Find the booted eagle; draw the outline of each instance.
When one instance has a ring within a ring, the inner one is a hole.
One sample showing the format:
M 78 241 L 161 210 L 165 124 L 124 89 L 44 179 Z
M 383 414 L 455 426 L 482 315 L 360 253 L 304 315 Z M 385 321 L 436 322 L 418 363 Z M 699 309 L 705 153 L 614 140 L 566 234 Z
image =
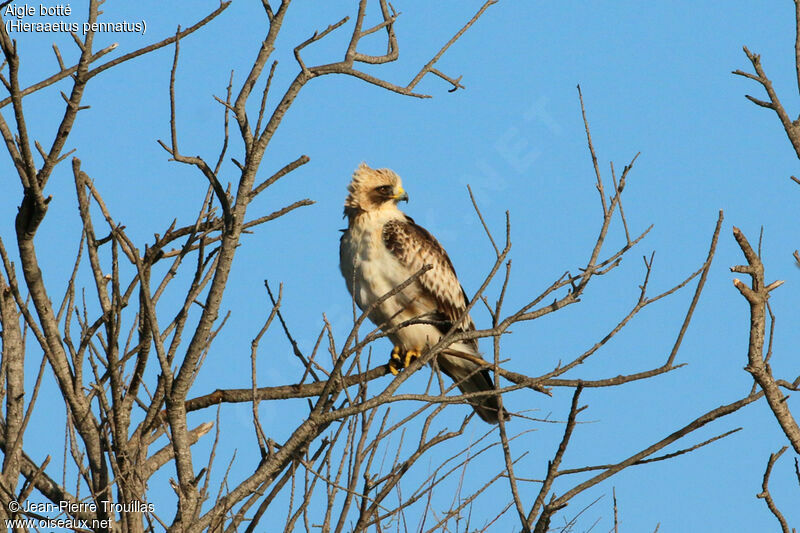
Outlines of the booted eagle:
M 427 348 L 436 344 L 452 327 L 465 311 L 469 301 L 457 278 L 454 268 L 444 249 L 431 234 L 398 209 L 397 205 L 400 200 L 409 201 L 399 176 L 389 169 L 373 169 L 362 163 L 355 171 L 348 190 L 344 211 L 349 223 L 340 240 L 340 268 L 349 290 L 359 308 L 365 310 L 378 299 L 411 277 L 427 264 L 431 269 L 425 272 L 413 283 L 375 308 L 369 315 L 370 320 L 385 331 L 409 320 L 420 319 L 431 322 L 408 325 L 388 334 L 394 346 L 389 363 L 390 370 L 396 374 Z M 454 343 L 438 355 L 438 367 L 466 393 L 495 389 L 491 376 L 477 361 L 481 359 L 476 339 Z M 469 401 L 477 413 L 485 422 L 498 423 L 498 396 L 484 396 Z M 458 326 L 458 331 L 471 331 L 476 327 L 468 314 Z M 503 411 L 504 420 L 509 414 Z

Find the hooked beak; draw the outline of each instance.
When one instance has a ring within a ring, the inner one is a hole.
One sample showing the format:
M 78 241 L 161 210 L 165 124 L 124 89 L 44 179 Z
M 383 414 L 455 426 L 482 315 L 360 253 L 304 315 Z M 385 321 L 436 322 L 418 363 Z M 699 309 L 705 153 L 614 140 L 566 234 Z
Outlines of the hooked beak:
M 408 202 L 409 201 L 409 197 L 405 190 L 401 187 L 398 188 L 396 193 L 392 198 L 396 200 L 397 202 L 404 201 Z

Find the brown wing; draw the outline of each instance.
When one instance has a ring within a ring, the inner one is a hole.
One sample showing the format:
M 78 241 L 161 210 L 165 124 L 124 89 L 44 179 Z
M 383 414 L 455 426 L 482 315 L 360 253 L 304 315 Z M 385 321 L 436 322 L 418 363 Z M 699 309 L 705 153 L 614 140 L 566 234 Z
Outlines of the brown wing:
M 414 222 L 411 218 L 406 216 L 405 220 L 393 220 L 386 223 L 383 228 L 382 235 L 383 241 L 388 250 L 411 272 L 415 272 L 427 265 L 432 265 L 431 269 L 424 273 L 419 280 L 424 292 L 435 302 L 437 308 L 431 310 L 437 316 L 434 320 L 441 321 L 439 328 L 445 332 L 449 330 L 466 309 L 468 302 L 466 294 L 459 282 L 451 261 L 438 241 L 426 230 Z M 475 330 L 471 317 L 467 316 L 459 329 L 466 330 Z
M 383 242 L 389 251 L 412 273 L 429 264 L 433 267 L 421 276 L 419 282 L 427 300 L 434 302 L 435 308 L 430 310 L 441 332 L 445 334 L 465 311 L 469 301 L 464 289 L 460 284 L 451 261 L 438 241 L 426 230 L 406 216 L 404 220 L 395 220 L 385 223 L 382 233 Z M 459 388 L 466 393 L 489 390 L 496 388 L 487 369 L 476 371 L 477 365 L 460 358 L 446 355 L 438 359 L 440 368 L 457 383 Z M 497 396 L 487 396 L 470 401 L 474 409 L 483 420 L 490 423 L 497 423 L 499 414 L 508 420 L 508 413 L 504 410 L 500 411 Z M 472 320 L 468 315 L 459 329 L 468 331 L 476 329 Z M 466 342 L 474 351 L 471 355 L 479 357 L 477 339 Z

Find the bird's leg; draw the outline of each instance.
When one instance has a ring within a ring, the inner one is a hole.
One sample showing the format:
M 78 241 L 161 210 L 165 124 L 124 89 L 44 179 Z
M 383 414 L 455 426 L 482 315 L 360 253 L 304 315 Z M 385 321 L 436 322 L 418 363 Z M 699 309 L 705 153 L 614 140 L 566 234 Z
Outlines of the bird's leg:
M 389 363 L 388 362 L 389 369 L 393 375 L 397 375 L 400 371 L 404 369 L 420 356 L 420 352 L 414 349 L 406 350 L 404 351 L 402 347 L 398 346 L 394 346 L 391 353 Z
M 406 351 L 404 359 L 404 367 L 407 367 L 415 360 L 420 357 L 420 351 L 413 349 Z
M 390 359 L 388 363 L 389 369 L 393 375 L 397 375 L 404 367 L 403 363 L 403 359 L 401 356 L 401 352 L 402 348 L 396 345 L 393 348 L 390 355 Z

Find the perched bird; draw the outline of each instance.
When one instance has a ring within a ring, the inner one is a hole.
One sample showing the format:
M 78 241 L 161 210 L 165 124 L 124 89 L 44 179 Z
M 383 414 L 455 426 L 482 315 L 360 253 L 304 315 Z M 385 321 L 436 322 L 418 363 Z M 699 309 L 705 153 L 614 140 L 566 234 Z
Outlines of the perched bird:
M 390 370 L 396 374 L 424 352 L 425 348 L 435 345 L 464 314 L 469 301 L 457 277 L 451 261 L 437 240 L 398 208 L 398 201 L 409 201 L 399 176 L 389 169 L 373 169 L 362 162 L 353 175 L 345 202 L 344 213 L 349 223 L 340 240 L 340 268 L 348 289 L 362 311 L 427 265 L 432 267 L 402 291 L 383 302 L 369 313 L 369 319 L 385 332 L 411 319 L 421 319 L 430 323 L 418 323 L 402 327 L 387 334 L 394 345 L 389 363 Z M 490 373 L 482 368 L 477 339 L 454 342 L 437 356 L 438 366 L 465 393 L 495 389 Z M 470 403 L 481 418 L 488 423 L 498 423 L 499 406 L 496 394 L 471 399 Z M 470 331 L 476 329 L 472 320 L 467 314 L 458 325 L 458 331 Z M 502 415 L 506 420 L 509 414 L 503 410 Z

